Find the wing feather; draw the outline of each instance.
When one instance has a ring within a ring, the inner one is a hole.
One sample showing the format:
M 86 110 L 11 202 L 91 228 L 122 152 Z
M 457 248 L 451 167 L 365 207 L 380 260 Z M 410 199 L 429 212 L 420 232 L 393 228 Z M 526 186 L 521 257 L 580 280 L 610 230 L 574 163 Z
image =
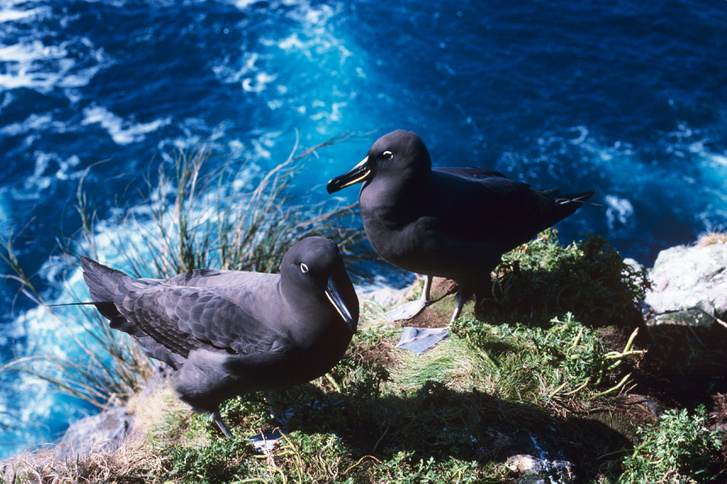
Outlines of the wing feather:
M 190 351 L 203 347 L 221 350 L 236 354 L 251 354 L 283 351 L 289 344 L 288 338 L 273 326 L 259 321 L 238 304 L 215 292 L 214 287 L 195 287 L 173 286 L 162 283 L 153 284 L 128 278 L 121 283 L 114 302 L 123 316 L 132 322 L 153 339 L 175 353 L 187 357 Z

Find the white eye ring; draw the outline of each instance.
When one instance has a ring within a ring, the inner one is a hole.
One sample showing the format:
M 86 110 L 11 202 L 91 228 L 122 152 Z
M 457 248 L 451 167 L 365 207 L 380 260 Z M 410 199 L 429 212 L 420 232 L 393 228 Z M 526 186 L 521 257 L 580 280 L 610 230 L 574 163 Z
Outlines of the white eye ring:
M 392 152 L 387 150 L 388 151 L 384 151 L 382 154 L 385 158 L 389 159 L 389 160 L 393 158 L 393 154 Z
M 306 274 L 309 272 L 309 268 L 308 267 L 305 263 L 301 263 L 300 266 L 300 270 L 301 268 L 302 273 Z

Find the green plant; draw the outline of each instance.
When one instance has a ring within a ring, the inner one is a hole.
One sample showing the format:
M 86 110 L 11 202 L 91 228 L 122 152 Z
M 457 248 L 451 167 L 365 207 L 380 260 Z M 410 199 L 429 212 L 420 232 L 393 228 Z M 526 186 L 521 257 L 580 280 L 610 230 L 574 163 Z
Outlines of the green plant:
M 450 481 L 461 483 L 470 483 L 481 482 L 484 475 L 478 466 L 476 461 L 464 461 L 456 459 L 451 459 L 441 463 L 434 458 L 412 461 L 412 452 L 401 451 L 394 455 L 392 459 L 384 462 L 374 469 L 374 476 L 377 482 L 417 483 L 438 483 Z
M 614 386 L 598 394 L 594 390 L 616 383 L 620 364 L 627 356 L 642 353 L 631 349 L 636 333 L 635 331 L 622 352 L 608 351 L 597 330 L 592 329 L 575 320 L 570 312 L 562 318 L 553 318 L 548 328 L 532 327 L 520 324 L 491 326 L 470 318 L 461 318 L 452 325 L 453 332 L 464 339 L 481 352 L 481 358 L 489 364 L 490 368 L 488 373 L 492 382 L 493 391 L 501 392 L 505 389 L 516 389 L 518 398 L 529 400 L 569 396 L 588 388 L 597 396 L 617 390 L 627 382 L 628 375 L 624 377 Z M 507 399 L 515 395 L 502 394 Z
M 686 409 L 680 410 L 666 410 L 661 416 L 657 426 L 650 425 L 637 430 L 642 442 L 634 449 L 634 453 L 624 459 L 625 471 L 620 478 L 620 482 L 665 482 L 694 483 L 711 481 L 724 473 L 724 469 L 715 468 L 710 461 L 721 447 L 724 432 L 709 430 L 706 411 L 703 406 L 698 406 L 691 417 Z
M 590 326 L 636 326 L 641 320 L 640 311 L 635 307 L 635 302 L 642 299 L 649 284 L 646 274 L 625 263 L 616 250 L 602 237 L 589 234 L 586 239 L 566 247 L 559 244 L 555 229 L 547 229 L 534 240 L 504 255 L 496 271 L 491 293 L 479 301 L 478 312 L 488 322 L 495 324 L 503 322 L 528 322 L 535 325 L 545 325 L 554 317 L 571 311 L 579 321 L 587 321 Z
M 176 445 L 167 450 L 170 467 L 169 477 L 178 478 L 184 482 L 197 483 L 212 483 L 229 482 L 243 478 L 248 475 L 247 469 L 240 465 L 244 458 L 249 456 L 251 445 L 247 438 L 237 436 L 232 438 L 222 439 L 213 439 L 206 445 L 195 447 Z

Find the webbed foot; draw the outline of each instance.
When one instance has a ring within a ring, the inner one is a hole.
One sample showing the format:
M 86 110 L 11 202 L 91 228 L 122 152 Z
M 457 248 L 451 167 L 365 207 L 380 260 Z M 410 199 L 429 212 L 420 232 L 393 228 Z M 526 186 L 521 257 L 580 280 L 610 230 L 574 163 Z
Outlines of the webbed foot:
M 432 348 L 449 337 L 448 327 L 440 328 L 421 328 L 405 327 L 399 342 L 396 347 L 412 351 L 415 355 L 420 355 Z

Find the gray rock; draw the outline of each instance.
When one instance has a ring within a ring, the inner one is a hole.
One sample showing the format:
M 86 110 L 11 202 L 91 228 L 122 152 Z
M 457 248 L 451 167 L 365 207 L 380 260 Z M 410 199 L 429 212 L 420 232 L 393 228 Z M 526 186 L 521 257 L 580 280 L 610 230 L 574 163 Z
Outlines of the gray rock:
M 536 457 L 526 454 L 519 454 L 509 457 L 506 464 L 512 473 L 518 476 L 517 482 L 522 484 L 549 483 L 569 484 L 575 482 L 576 477 L 571 463 L 563 460 L 550 460 Z
M 358 295 L 360 299 L 364 300 L 368 299 L 376 302 L 384 308 L 389 308 L 406 299 L 407 295 L 412 291 L 412 287 L 407 287 L 400 289 L 395 289 L 388 287 L 378 287 L 376 288 L 360 292 Z
M 657 313 L 698 307 L 711 315 L 724 319 L 727 314 L 727 244 L 714 244 L 707 246 L 678 246 L 660 252 L 653 268 L 649 273 L 653 288 L 646 294 L 645 302 Z
M 73 423 L 66 432 L 60 443 L 55 448 L 54 457 L 58 459 L 72 459 L 96 449 L 111 452 L 116 449 L 128 434 L 133 422 L 133 416 L 128 413 L 126 407 L 113 407 L 96 415 L 90 416 Z

